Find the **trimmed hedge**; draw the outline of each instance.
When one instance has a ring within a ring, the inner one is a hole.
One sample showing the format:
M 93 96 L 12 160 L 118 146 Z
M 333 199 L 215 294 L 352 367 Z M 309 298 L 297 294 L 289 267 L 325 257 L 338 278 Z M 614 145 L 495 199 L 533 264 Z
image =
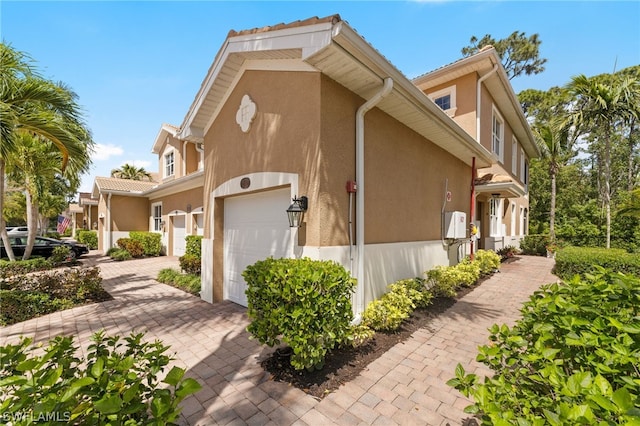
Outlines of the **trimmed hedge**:
M 142 246 L 145 256 L 152 256 L 156 257 L 160 255 L 162 250 L 161 239 L 162 237 L 160 233 L 151 232 L 143 231 L 133 231 L 129 233 L 129 238 L 140 243 Z
M 87 245 L 90 249 L 94 250 L 98 248 L 98 238 L 97 231 L 85 230 L 80 230 L 76 232 L 77 242 Z
M 141 242 L 130 238 L 119 238 L 116 243 L 119 248 L 126 251 L 134 258 L 139 258 L 144 256 L 145 252 L 143 246 Z
M 175 287 L 192 294 L 199 295 L 201 288 L 201 279 L 199 275 L 189 274 L 182 274 L 178 270 L 171 268 L 165 268 L 160 271 L 156 279 L 159 282 Z
M 567 279 L 577 275 L 583 276 L 587 273 L 592 273 L 595 265 L 618 272 L 640 276 L 640 254 L 634 253 L 629 253 L 622 249 L 589 248 L 581 247 L 567 247 L 558 251 L 556 255 L 556 261 L 555 272 L 559 277 Z
M 277 345 L 282 341 L 292 348 L 291 364 L 296 370 L 322 368 L 326 354 L 337 345 L 348 342 L 350 336 L 352 315 L 351 296 L 356 282 L 341 265 L 330 261 L 317 261 L 306 258 L 300 259 L 278 259 L 268 258 L 247 267 L 242 275 L 247 283 L 248 316 L 252 320 L 247 329 L 252 336 L 270 347 Z
M 0 260 L 0 278 L 10 277 L 14 275 L 20 275 L 32 272 L 52 269 L 54 266 L 52 262 L 42 257 L 34 257 L 27 260 L 17 260 L 13 262 L 2 260 Z

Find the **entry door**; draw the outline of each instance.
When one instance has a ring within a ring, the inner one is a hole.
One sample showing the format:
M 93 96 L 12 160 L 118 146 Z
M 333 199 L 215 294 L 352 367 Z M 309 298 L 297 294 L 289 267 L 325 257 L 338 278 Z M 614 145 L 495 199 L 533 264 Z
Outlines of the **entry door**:
M 246 289 L 246 283 L 241 275 L 247 266 L 271 256 L 275 258 L 290 257 L 293 251 L 291 244 L 290 231 L 286 211 L 291 202 L 290 189 L 286 188 L 226 198 L 224 202 L 224 296 L 228 299 L 243 306 L 247 306 Z

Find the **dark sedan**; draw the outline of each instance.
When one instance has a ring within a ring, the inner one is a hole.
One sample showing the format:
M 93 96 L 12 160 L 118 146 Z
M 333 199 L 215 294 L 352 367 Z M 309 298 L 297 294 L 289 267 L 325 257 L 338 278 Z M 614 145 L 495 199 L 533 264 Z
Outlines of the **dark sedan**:
M 89 252 L 88 248 L 85 244 L 80 244 L 74 241 L 62 241 L 50 238 L 36 236 L 31 256 L 41 256 L 47 258 L 51 256 L 55 248 L 59 246 L 68 246 L 71 250 L 71 255 L 76 258 Z M 16 258 L 21 258 L 24 253 L 27 241 L 27 237 L 11 237 L 10 235 L 9 240 Z M 4 247 L 0 239 L 0 258 L 7 257 Z

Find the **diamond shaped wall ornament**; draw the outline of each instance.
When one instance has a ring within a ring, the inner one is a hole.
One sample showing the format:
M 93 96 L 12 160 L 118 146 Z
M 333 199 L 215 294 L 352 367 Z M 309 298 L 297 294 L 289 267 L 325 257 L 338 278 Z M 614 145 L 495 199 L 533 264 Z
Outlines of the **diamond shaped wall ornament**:
M 253 102 L 249 96 L 245 94 L 242 98 L 241 103 L 238 110 L 236 114 L 236 121 L 239 126 L 244 133 L 247 133 L 249 130 L 252 122 L 255 117 L 257 110 L 256 104 Z

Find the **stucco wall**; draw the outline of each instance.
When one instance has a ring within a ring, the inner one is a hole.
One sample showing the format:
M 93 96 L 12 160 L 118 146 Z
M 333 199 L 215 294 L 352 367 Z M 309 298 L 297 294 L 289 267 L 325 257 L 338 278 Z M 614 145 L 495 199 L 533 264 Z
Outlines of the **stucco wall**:
M 148 199 L 141 197 L 130 197 L 117 195 L 113 195 L 111 199 L 111 208 L 112 232 L 119 231 L 127 232 L 134 231 L 149 231 L 149 226 L 150 209 Z

